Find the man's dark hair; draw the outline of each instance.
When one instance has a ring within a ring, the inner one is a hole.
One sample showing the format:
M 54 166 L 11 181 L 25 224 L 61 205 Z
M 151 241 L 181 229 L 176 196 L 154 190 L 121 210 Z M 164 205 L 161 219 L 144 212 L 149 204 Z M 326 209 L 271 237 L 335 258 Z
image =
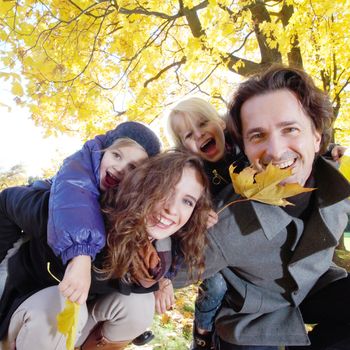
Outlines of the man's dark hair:
M 287 89 L 295 94 L 302 106 L 304 111 L 311 119 L 314 127 L 322 136 L 320 147 L 320 154 L 324 153 L 326 150 L 332 135 L 332 126 L 334 119 L 333 109 L 328 95 L 323 91 L 316 87 L 311 77 L 303 71 L 295 68 L 291 68 L 278 65 L 273 65 L 267 70 L 250 77 L 244 82 L 240 84 L 237 90 L 234 94 L 229 105 L 228 125 L 228 129 L 233 136 L 238 145 L 243 149 L 241 114 L 241 109 L 244 102 L 253 97 L 282 89 Z

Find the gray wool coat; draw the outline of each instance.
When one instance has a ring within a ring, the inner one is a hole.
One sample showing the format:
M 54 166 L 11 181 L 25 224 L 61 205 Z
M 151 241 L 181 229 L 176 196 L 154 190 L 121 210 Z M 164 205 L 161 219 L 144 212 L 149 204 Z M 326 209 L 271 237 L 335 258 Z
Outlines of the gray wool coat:
M 316 291 L 330 283 L 347 276 L 346 271 L 331 262 L 335 249 L 348 221 L 350 188 L 348 181 L 331 165 L 321 157 L 314 164 L 314 174 L 317 188 L 314 193 L 313 207 L 307 222 L 291 216 L 279 207 L 251 201 L 234 204 L 225 209 L 219 216 L 219 221 L 209 232 L 209 247 L 206 252 L 206 268 L 202 278 L 204 279 L 219 271 L 223 274 L 227 282 L 228 290 L 215 322 L 216 331 L 220 337 L 227 342 L 242 345 L 305 345 L 310 344 L 298 306 L 308 294 Z M 191 282 L 184 267 L 173 281 L 175 287 L 181 287 Z M 237 198 L 231 189 L 229 194 L 223 194 L 219 207 Z

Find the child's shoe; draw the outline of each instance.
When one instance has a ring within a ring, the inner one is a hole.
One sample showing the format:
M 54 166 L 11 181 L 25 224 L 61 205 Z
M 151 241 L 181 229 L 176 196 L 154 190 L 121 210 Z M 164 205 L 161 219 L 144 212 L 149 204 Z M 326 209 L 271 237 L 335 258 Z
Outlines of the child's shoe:
M 145 345 L 146 344 L 151 341 L 154 337 L 152 331 L 146 331 L 132 341 L 133 344 L 139 346 Z
M 205 334 L 199 334 L 195 329 L 193 332 L 193 341 L 190 350 L 214 350 L 214 347 L 212 342 L 213 334 L 212 332 L 209 332 Z

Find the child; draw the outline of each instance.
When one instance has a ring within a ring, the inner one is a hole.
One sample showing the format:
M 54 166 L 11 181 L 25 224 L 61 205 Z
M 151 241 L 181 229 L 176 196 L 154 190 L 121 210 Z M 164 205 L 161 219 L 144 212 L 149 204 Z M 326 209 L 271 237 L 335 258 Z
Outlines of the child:
M 72 293 L 76 293 L 77 301 L 83 303 L 90 284 L 90 272 L 91 261 L 105 244 L 105 231 L 99 204 L 100 191 L 104 191 L 110 187 L 118 187 L 119 183 L 128 172 L 149 157 L 160 152 L 160 144 L 158 138 L 149 128 L 140 123 L 134 122 L 126 122 L 121 124 L 116 128 L 85 143 L 82 149 L 65 160 L 63 165 L 53 180 L 50 198 L 50 212 L 48 230 L 48 240 L 55 253 L 61 256 L 64 264 L 70 259 L 67 270 L 67 274 L 61 284 L 61 289 L 72 288 Z M 0 263 L 4 258 L 7 252 L 11 247 L 22 235 L 19 227 L 8 221 L 7 225 L 2 225 L 0 252 Z M 31 187 L 35 188 L 50 189 L 50 183 L 41 181 L 34 183 Z M 3 222 L 7 218 L 0 217 Z
M 64 296 L 75 302 L 84 303 L 88 293 L 90 282 L 91 261 L 105 245 L 105 230 L 99 203 L 100 193 L 111 187 L 118 187 L 119 183 L 127 173 L 149 157 L 153 156 L 160 152 L 160 144 L 158 138 L 148 127 L 136 122 L 126 122 L 121 124 L 115 129 L 86 142 L 82 150 L 67 158 L 53 181 L 49 204 L 48 243 L 56 255 L 60 256 L 64 264 L 69 261 L 65 275 L 59 287 Z
M 228 167 L 234 162 L 240 169 L 247 163 L 244 155 L 240 150 L 238 146 L 234 144 L 230 136 L 225 132 L 226 124 L 212 105 L 200 98 L 196 97 L 192 97 L 182 101 L 173 107 L 168 117 L 168 130 L 177 148 L 184 148 L 199 156 L 203 159 L 205 170 L 210 181 L 210 188 L 214 198 L 225 186 L 231 182 Z
M 90 289 L 89 310 L 82 303 L 78 328 L 78 339 L 76 346 L 82 345 L 83 350 L 99 348 L 114 349 L 124 349 L 133 337 L 139 334 L 150 325 L 154 311 L 154 299 L 153 294 L 158 280 L 162 279 L 169 266 L 160 253 L 170 237 L 173 242 L 173 257 L 172 266 L 175 266 L 178 258 L 182 258 L 190 268 L 193 275 L 204 268 L 203 252 L 206 240 L 205 231 L 205 222 L 210 206 L 207 180 L 199 158 L 180 152 L 170 152 L 155 157 L 133 170 L 132 175 L 124 179 L 116 195 L 107 192 L 103 199 L 102 206 L 106 215 L 107 245 L 96 257 L 94 262 L 93 281 Z M 22 186 L 2 191 L 0 198 L 0 208 L 6 208 L 6 214 L 14 220 L 20 222 L 24 232 L 34 233 L 32 239 L 22 245 L 20 249 L 9 261 L 9 276 L 4 294 L 0 304 L 0 315 L 4 315 L 4 310 L 11 314 L 15 307 L 8 330 L 8 339 L 10 344 L 16 342 L 16 350 L 36 347 L 46 349 L 52 348 L 65 349 L 65 341 L 56 330 L 56 314 L 62 302 L 57 291 L 57 287 L 47 287 L 56 283 L 46 270 L 46 262 L 50 260 L 52 273 L 59 278 L 63 275 L 64 267 L 60 259 L 50 252 L 45 240 L 44 224 L 47 220 L 48 192 L 39 190 L 34 191 Z M 18 301 L 26 300 L 18 308 Z M 18 212 L 16 208 L 27 208 Z
M 168 130 L 177 148 L 184 148 L 201 157 L 204 162 L 204 167 L 210 183 L 210 188 L 214 201 L 219 192 L 231 181 L 228 169 L 231 164 L 235 165 L 238 172 L 248 165 L 245 155 L 241 152 L 239 148 L 233 141 L 226 131 L 226 123 L 209 103 L 200 98 L 194 97 L 182 101 L 173 107 L 168 117 Z M 227 289 L 226 284 L 221 274 L 217 274 L 202 283 L 199 289 L 199 293 L 196 301 L 194 329 L 194 342 L 192 350 L 203 350 L 212 348 L 211 339 L 212 339 L 213 323 L 216 313 Z M 344 153 L 346 148 L 333 145 L 330 156 L 337 161 Z M 213 213 L 208 222 L 210 227 L 215 221 Z

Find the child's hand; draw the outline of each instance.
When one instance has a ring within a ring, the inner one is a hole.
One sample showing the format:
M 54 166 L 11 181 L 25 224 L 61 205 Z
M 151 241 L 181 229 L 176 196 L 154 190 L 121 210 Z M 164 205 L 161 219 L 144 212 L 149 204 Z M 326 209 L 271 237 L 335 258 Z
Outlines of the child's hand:
M 331 154 L 333 161 L 339 161 L 341 157 L 345 154 L 345 152 L 347 149 L 348 148 L 343 146 L 337 145 L 335 145 L 332 150 L 331 153 Z
M 63 280 L 60 283 L 58 287 L 62 295 L 67 298 L 71 301 L 76 303 L 81 304 L 85 303 L 87 299 L 89 290 L 91 283 L 91 257 L 86 255 L 79 255 L 81 256 L 74 257 L 69 263 L 66 268 Z
M 173 287 L 173 286 L 170 280 L 164 278 L 159 281 L 159 290 L 154 292 L 155 296 L 155 303 L 156 313 L 161 314 L 165 312 L 172 307 L 175 302 Z
M 210 211 L 208 216 L 207 225 L 207 229 L 208 229 L 215 225 L 218 221 L 218 215 L 215 211 L 211 210 Z

